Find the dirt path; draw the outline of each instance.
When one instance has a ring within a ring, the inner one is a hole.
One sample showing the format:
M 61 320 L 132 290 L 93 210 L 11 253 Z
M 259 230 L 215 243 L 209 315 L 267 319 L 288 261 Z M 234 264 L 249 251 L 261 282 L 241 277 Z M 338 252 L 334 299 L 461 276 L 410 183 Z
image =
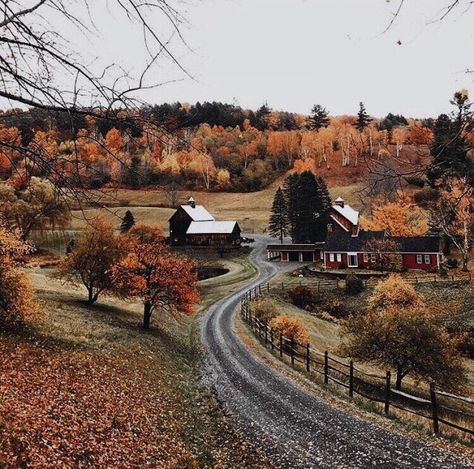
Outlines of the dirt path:
M 235 418 L 236 424 L 248 434 L 250 439 L 269 453 L 273 467 L 287 468 L 330 467 L 422 467 L 431 468 L 474 467 L 474 463 L 463 457 L 391 431 L 334 407 L 317 396 L 306 391 L 286 377 L 262 362 L 241 341 L 234 330 L 233 319 L 236 308 L 244 291 L 274 276 L 278 266 L 264 261 L 266 238 L 258 237 L 250 259 L 259 267 L 259 277 L 246 287 L 228 296 L 209 309 L 202 324 L 202 338 L 207 354 L 205 369 L 206 380 Z

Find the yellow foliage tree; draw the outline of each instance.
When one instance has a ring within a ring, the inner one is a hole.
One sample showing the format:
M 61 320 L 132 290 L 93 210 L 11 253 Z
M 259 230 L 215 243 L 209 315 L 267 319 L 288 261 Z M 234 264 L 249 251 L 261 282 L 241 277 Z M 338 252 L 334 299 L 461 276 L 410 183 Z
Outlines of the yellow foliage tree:
M 269 326 L 273 329 L 278 331 L 282 335 L 288 339 L 293 340 L 298 343 L 304 345 L 310 342 L 309 335 L 305 328 L 303 324 L 298 318 L 292 317 L 285 315 L 279 315 L 270 321 Z
M 393 202 L 378 203 L 373 210 L 372 216 L 371 220 L 361 219 L 362 228 L 373 230 L 386 230 L 389 235 L 394 236 L 417 236 L 426 234 L 428 228 L 427 215 L 425 211 L 403 196 L 399 195 L 398 200 Z

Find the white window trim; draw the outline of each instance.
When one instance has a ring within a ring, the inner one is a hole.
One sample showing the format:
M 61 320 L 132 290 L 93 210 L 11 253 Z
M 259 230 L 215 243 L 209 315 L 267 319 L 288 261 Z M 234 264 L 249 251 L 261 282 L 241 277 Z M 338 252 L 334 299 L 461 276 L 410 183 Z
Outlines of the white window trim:
M 423 264 L 423 255 L 419 254 L 417 255 L 416 256 L 416 262 L 418 265 Z
M 428 265 L 431 264 L 431 255 L 427 254 L 425 254 L 424 257 L 424 263 Z
M 367 253 L 363 253 L 363 261 L 364 263 L 368 263 L 369 261 L 369 254 Z
M 375 264 L 376 260 L 376 254 L 374 253 L 372 253 L 370 254 L 371 262 L 374 262 Z
M 334 262 L 335 261 L 335 257 L 334 253 L 330 253 L 329 256 L 329 260 L 330 262 Z
M 347 264 L 349 268 L 357 268 L 358 266 L 358 253 L 356 252 L 348 252 L 347 255 Z M 350 265 L 349 263 L 350 259 L 351 256 L 355 256 L 356 262 L 354 265 Z
M 336 261 L 338 262 L 342 262 L 342 255 L 341 253 L 337 253 L 336 256 Z

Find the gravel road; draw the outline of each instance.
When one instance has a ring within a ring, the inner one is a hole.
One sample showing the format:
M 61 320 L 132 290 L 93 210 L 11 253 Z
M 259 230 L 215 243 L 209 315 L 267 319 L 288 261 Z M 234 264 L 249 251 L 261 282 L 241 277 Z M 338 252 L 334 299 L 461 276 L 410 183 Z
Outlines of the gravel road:
M 259 269 L 259 277 L 243 289 L 225 298 L 209 309 L 202 323 L 202 339 L 207 353 L 204 369 L 205 380 L 215 391 L 219 399 L 230 413 L 241 431 L 245 432 L 253 444 L 264 449 L 269 454 L 269 466 L 277 468 L 325 468 L 362 467 L 405 468 L 410 467 L 435 468 L 474 467 L 474 462 L 463 456 L 434 447 L 389 430 L 339 409 L 304 389 L 262 361 L 241 342 L 234 329 L 233 322 L 235 310 L 244 291 L 271 278 L 277 272 L 278 264 L 265 262 L 265 246 L 269 239 L 264 237 L 256 237 L 255 247 L 250 257 Z

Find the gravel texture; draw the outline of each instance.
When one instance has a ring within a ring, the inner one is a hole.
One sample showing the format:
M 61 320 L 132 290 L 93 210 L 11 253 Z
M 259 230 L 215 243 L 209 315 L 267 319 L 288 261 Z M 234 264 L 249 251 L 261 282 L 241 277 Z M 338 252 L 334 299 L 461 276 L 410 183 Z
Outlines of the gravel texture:
M 245 346 L 235 332 L 233 321 L 235 312 L 241 296 L 247 289 L 267 280 L 274 276 L 280 266 L 265 261 L 265 248 L 268 238 L 256 237 L 255 248 L 250 257 L 259 269 L 259 277 L 244 289 L 230 295 L 211 307 L 205 317 L 202 326 L 202 338 L 206 352 L 204 371 L 205 380 L 232 416 L 240 431 L 245 432 L 252 444 L 265 450 L 268 455 L 269 467 L 280 468 L 305 468 L 374 467 L 393 468 L 410 467 L 435 468 L 474 467 L 474 461 L 462 455 L 392 431 L 336 408 L 316 395 L 312 394 L 263 362 Z

